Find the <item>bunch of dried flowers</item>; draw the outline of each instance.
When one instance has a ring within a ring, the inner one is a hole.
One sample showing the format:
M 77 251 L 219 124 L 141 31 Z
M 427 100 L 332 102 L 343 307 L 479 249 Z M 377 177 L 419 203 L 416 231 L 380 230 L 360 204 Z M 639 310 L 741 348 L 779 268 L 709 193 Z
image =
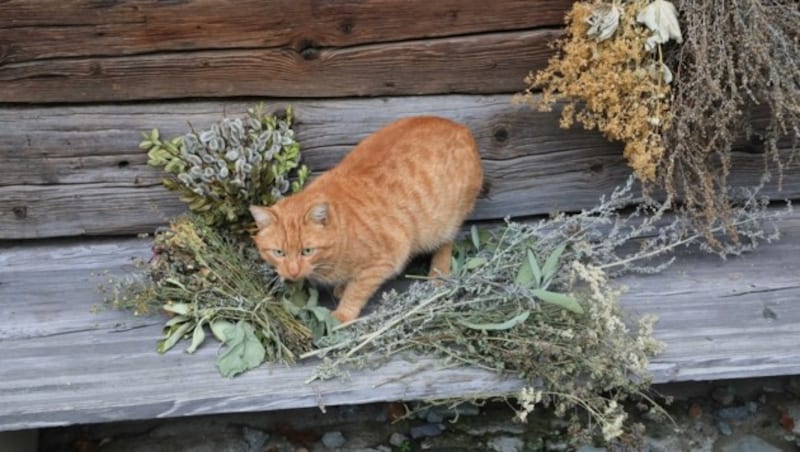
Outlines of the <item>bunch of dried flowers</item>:
M 568 129 L 576 120 L 587 129 L 598 129 L 610 139 L 624 141 L 624 152 L 629 164 L 642 181 L 655 180 L 657 166 L 664 153 L 663 130 L 668 129 L 672 120 L 670 84 L 673 78 L 672 71 L 664 64 L 662 46 L 671 40 L 681 43 L 682 37 L 673 4 L 664 0 L 634 0 L 609 3 L 576 2 L 567 16 L 567 37 L 556 44 L 560 52 L 551 59 L 547 68 L 526 78 L 527 90 L 516 100 L 536 105 L 542 111 L 549 111 L 557 101 L 566 101 L 561 113 L 561 126 Z M 534 96 L 535 90 L 542 90 L 541 98 Z

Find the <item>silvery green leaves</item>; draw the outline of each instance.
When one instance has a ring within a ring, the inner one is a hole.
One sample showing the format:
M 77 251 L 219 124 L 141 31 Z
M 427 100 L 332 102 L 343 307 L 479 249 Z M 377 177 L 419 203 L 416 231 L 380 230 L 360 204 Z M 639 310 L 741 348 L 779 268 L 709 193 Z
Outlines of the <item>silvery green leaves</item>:
M 655 0 L 637 14 L 637 22 L 644 24 L 653 34 L 646 40 L 645 47 L 648 51 L 653 51 L 661 44 L 673 39 L 678 43 L 682 43 L 683 39 L 679 24 L 677 11 L 674 5 L 670 2 L 666 0 Z
M 588 36 L 598 41 L 603 41 L 610 38 L 618 28 L 622 10 L 617 4 L 599 3 L 593 6 L 591 15 L 586 19 L 586 23 L 590 25 L 587 31 Z
M 227 322 L 216 329 L 225 347 L 218 356 L 217 366 L 221 374 L 226 377 L 232 377 L 241 373 L 259 366 L 264 360 L 266 356 L 266 351 L 250 323 L 241 320 L 234 324 Z
M 541 267 L 531 248 L 527 249 L 526 258 L 520 266 L 514 281 L 515 285 L 529 290 L 533 296 L 542 302 L 557 306 L 578 314 L 583 314 L 583 309 L 575 298 L 568 295 L 547 290 L 559 270 L 561 257 L 566 247 L 566 243 L 562 243 L 553 249 Z
M 162 181 L 167 188 L 178 192 L 191 211 L 201 216 L 210 226 L 229 226 L 240 230 L 249 219 L 248 208 L 251 204 L 270 205 L 290 192 L 300 191 L 309 176 L 308 168 L 300 164 L 300 152 L 292 128 L 292 109 L 288 108 L 285 118 L 266 113 L 262 105 L 247 111 L 245 118 L 224 118 L 206 130 L 191 133 L 166 141 L 161 139 L 158 129 L 145 133 L 139 148 L 148 150 L 148 165 L 162 168 L 173 176 Z

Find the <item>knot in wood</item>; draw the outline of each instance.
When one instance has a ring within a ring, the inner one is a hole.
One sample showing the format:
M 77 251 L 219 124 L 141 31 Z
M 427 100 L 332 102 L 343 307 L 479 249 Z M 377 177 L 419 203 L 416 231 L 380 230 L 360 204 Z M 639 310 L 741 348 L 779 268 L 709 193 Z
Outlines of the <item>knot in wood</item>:
M 14 215 L 17 219 L 23 219 L 27 218 L 28 214 L 28 210 L 27 206 L 16 206 L 12 208 L 12 211 Z
M 508 129 L 504 126 L 500 125 L 495 127 L 493 132 L 494 140 L 499 143 L 504 143 L 508 140 L 509 136 Z
M 303 59 L 308 61 L 317 59 L 319 57 L 320 51 L 316 42 L 308 40 L 304 40 L 306 41 L 301 42 L 300 47 L 298 52 Z

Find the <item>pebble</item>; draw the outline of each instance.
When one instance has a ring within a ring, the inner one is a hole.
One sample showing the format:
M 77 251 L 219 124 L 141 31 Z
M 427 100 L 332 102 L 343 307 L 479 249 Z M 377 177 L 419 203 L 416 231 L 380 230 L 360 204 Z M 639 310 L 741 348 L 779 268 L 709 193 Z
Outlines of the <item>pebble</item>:
M 757 436 L 751 435 L 746 435 L 731 443 L 719 448 L 720 452 L 781 452 L 781 450 L 773 446 Z
M 518 452 L 522 450 L 524 446 L 523 440 L 521 438 L 510 436 L 498 436 L 489 440 L 487 444 L 490 450 L 497 452 Z
M 409 433 L 413 439 L 416 439 L 428 437 L 433 437 L 441 435 L 443 429 L 440 425 L 436 424 L 425 424 L 417 426 L 411 428 Z
M 753 414 L 757 413 L 758 409 L 758 405 L 759 404 L 754 401 L 748 401 L 746 405 L 748 410 L 751 414 Z
M 711 397 L 720 404 L 724 406 L 729 406 L 734 402 L 736 394 L 735 389 L 731 386 L 717 388 L 712 392 Z
M 343 446 L 346 442 L 346 440 L 342 433 L 338 431 L 332 432 L 327 432 L 323 435 L 321 440 L 323 444 L 326 448 L 333 449 L 339 448 Z
M 443 422 L 444 420 L 444 416 L 436 410 L 430 410 L 425 418 L 428 423 L 433 424 L 438 424 Z
M 568 443 L 564 441 L 559 441 L 549 442 L 548 440 L 546 448 L 547 451 L 566 451 L 570 448 L 569 447 Z
M 728 407 L 719 409 L 717 413 L 717 417 L 723 420 L 728 421 L 742 421 L 750 417 L 751 413 L 747 406 L 736 406 L 734 407 Z
M 397 447 L 399 447 L 404 443 L 410 439 L 407 436 L 397 432 L 395 432 L 390 436 L 389 441 L 390 445 Z
M 463 417 L 480 415 L 480 407 L 470 403 L 463 403 L 455 407 L 450 408 L 443 406 L 437 406 L 423 411 L 419 413 L 418 418 L 426 420 L 429 423 L 440 423 L 447 419 L 453 419 Z
M 243 437 L 245 441 L 248 445 L 251 450 L 261 450 L 268 441 L 270 437 L 269 434 L 257 429 L 245 426 L 242 431 Z
M 605 452 L 608 450 L 605 448 L 600 448 L 592 446 L 586 445 L 580 447 L 575 451 L 578 452 Z
M 717 419 L 716 424 L 718 429 L 721 434 L 725 436 L 730 436 L 733 432 L 731 426 L 726 422 Z
M 780 381 L 769 381 L 764 384 L 762 388 L 763 392 L 768 393 L 783 393 L 783 386 Z

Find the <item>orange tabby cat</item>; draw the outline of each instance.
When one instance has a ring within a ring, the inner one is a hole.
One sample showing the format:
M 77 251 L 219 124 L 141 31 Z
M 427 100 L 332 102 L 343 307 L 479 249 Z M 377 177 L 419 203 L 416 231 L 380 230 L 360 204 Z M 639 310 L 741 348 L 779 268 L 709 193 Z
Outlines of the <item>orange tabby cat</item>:
M 429 275 L 449 274 L 453 240 L 461 224 L 472 209 L 482 185 L 483 173 L 477 144 L 467 127 L 442 118 L 421 116 L 398 120 L 366 138 L 335 167 L 312 182 L 300 192 L 281 200 L 271 207 L 251 206 L 250 210 L 260 229 L 254 239 L 262 257 L 275 267 L 281 277 L 291 280 L 306 278 L 336 287 L 334 293 L 342 298 L 332 316 L 343 322 L 355 319 L 369 299 L 384 281 L 400 273 L 412 255 L 434 251 Z

